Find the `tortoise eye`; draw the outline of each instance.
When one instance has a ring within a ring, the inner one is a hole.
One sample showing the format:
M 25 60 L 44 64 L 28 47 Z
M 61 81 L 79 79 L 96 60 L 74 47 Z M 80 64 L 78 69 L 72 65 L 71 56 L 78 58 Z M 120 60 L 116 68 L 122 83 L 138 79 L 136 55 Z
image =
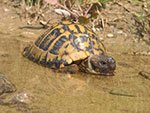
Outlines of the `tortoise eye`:
M 106 62 L 102 61 L 100 62 L 99 63 L 100 67 L 101 66 L 106 64 Z

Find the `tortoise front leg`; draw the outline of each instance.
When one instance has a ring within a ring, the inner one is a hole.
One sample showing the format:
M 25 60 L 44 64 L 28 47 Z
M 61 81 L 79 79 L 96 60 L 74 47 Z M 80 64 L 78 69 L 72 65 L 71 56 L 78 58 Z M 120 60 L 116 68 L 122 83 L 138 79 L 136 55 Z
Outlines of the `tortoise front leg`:
M 55 70 L 57 72 L 67 73 L 68 72 L 74 74 L 72 73 L 76 73 L 79 72 L 79 68 L 77 64 L 71 64 L 73 65 L 66 66 L 62 68 Z

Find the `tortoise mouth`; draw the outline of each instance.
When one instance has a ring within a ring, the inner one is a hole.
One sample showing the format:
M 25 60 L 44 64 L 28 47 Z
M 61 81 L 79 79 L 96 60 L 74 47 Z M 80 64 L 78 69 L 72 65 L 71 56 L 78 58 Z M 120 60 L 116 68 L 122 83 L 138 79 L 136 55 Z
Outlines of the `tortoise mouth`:
M 91 68 L 87 68 L 88 72 L 92 74 L 103 76 L 114 76 L 115 75 L 114 72 L 115 74 L 114 70 L 113 70 L 106 72 L 102 72 L 98 71 L 98 72 L 94 70 Z
M 115 72 L 113 71 L 109 71 L 111 72 L 100 73 L 100 75 L 105 76 L 114 76 L 115 74 Z

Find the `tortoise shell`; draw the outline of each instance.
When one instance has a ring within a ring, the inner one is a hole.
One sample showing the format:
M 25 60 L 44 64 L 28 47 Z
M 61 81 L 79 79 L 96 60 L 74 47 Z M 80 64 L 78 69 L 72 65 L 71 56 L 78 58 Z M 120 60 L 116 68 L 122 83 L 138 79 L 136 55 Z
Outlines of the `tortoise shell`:
M 81 61 L 88 58 L 90 55 L 95 54 L 99 54 L 97 55 L 104 53 L 105 55 L 105 51 L 106 51 L 104 46 L 92 31 L 85 26 L 77 22 L 63 21 L 51 27 L 35 41 L 35 43 L 30 45 L 24 49 L 23 54 L 26 58 L 27 57 L 33 61 L 43 65 L 47 66 L 51 68 L 61 68 L 65 66 L 67 66 L 77 61 Z

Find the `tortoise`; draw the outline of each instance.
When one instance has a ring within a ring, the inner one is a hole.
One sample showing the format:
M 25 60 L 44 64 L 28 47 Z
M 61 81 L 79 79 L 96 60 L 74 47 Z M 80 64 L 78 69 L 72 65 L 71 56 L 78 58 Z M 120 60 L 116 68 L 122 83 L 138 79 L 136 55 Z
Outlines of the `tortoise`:
M 23 55 L 24 56 L 33 61 L 44 66 L 46 66 L 58 71 L 63 72 L 67 72 L 74 73 L 79 71 L 79 70 L 83 72 L 88 73 L 100 75 L 114 75 L 114 71 L 116 67 L 116 63 L 113 57 L 107 55 L 106 49 L 105 48 L 103 44 L 97 37 L 95 33 L 91 30 L 78 22 L 70 21 L 62 21 L 57 24 L 48 28 L 46 32 L 39 37 L 35 42 L 34 44 L 30 44 L 29 46 L 24 48 Z

